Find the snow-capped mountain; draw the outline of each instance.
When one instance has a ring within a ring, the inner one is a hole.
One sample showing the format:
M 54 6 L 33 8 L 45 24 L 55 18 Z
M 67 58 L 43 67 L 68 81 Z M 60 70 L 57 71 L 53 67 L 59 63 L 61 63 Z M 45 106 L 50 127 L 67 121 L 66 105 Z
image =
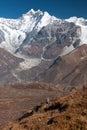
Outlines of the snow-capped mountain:
M 23 16 L 17 19 L 10 19 L 0 18 L 0 47 L 3 47 L 9 50 L 10 51 L 15 52 L 15 50 L 23 43 L 24 39 L 26 39 L 28 33 L 29 36 L 31 32 L 34 31 L 38 32 L 42 27 L 48 25 L 49 23 L 53 23 L 55 20 L 59 20 L 56 17 L 52 16 L 50 16 L 47 12 L 43 12 L 39 10 L 35 12 L 32 8 L 30 11 L 25 14 L 21 15 Z
M 13 53 L 21 46 L 28 43 L 28 44 L 32 42 L 34 43 L 38 41 L 34 41 L 37 39 L 37 35 L 43 32 L 40 32 L 44 30 L 43 28 L 45 27 L 45 31 L 47 26 L 47 29 L 50 24 L 50 30 L 48 28 L 48 31 L 51 31 L 50 33 L 53 33 L 53 35 L 59 35 L 60 34 L 56 34 L 54 30 L 51 28 L 53 28 L 52 26 L 56 26 L 54 27 L 55 29 L 57 25 L 57 29 L 56 31 L 57 33 L 59 29 L 60 30 L 58 26 L 63 26 L 66 21 L 71 23 L 71 22 L 75 23 L 75 25 L 80 27 L 81 29 L 80 42 L 81 44 L 86 43 L 87 35 L 87 20 L 86 20 L 82 18 L 72 17 L 68 19 L 63 20 L 61 19 L 55 18 L 57 17 L 52 16 L 46 12 L 43 12 L 39 10 L 35 11 L 32 8 L 30 11 L 25 14 L 23 14 L 20 18 L 16 19 L 10 19 L 0 18 L 0 47 L 2 47 L 12 52 Z M 54 36 L 54 39 L 52 39 L 53 36 L 49 35 L 48 38 L 52 40 L 48 42 L 56 42 L 56 39 L 59 40 Z M 69 26 L 65 25 L 64 30 L 61 32 L 63 33 L 67 33 L 67 30 L 68 27 Z M 39 37 L 41 39 L 40 43 L 43 42 L 46 40 Z M 70 39 L 72 39 L 72 36 L 70 36 Z M 78 32 L 80 33 L 79 30 Z

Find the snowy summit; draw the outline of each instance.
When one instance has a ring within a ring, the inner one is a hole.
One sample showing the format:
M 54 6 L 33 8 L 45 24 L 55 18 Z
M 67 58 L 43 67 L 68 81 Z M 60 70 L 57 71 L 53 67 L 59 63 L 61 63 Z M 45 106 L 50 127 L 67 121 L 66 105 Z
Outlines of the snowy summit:
M 25 14 L 23 14 L 20 18 L 16 19 L 10 19 L 0 18 L 0 47 L 5 48 L 11 52 L 13 53 L 15 52 L 17 48 L 23 44 L 24 40 L 26 40 L 27 36 L 31 36 L 31 34 L 35 34 L 39 32 L 42 28 L 50 24 L 52 24 L 56 21 L 60 23 L 62 23 L 59 21 L 64 21 L 64 20 L 62 20 L 50 15 L 48 12 L 43 12 L 39 10 L 35 11 L 32 8 L 30 11 Z M 82 33 L 81 36 L 81 44 L 82 44 L 86 43 L 87 39 L 87 20 L 86 20 L 82 18 L 72 17 L 73 18 L 66 19 L 65 21 L 70 22 L 74 22 L 75 24 L 80 26 L 81 28 Z

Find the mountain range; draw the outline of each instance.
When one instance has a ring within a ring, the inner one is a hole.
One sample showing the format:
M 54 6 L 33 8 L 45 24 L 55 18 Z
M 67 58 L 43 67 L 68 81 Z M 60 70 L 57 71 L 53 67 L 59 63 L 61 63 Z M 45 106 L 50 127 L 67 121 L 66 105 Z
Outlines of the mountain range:
M 53 74 L 56 70 L 57 76 L 57 82 L 55 80 L 51 82 L 56 83 L 63 79 L 65 78 L 60 76 L 60 74 L 64 68 L 64 70 L 65 76 L 69 73 L 69 69 L 67 70 L 67 65 L 70 70 L 70 71 L 75 68 L 77 64 L 86 58 L 86 50 L 87 46 L 86 47 L 87 33 L 87 20 L 83 18 L 72 17 L 68 19 L 60 19 L 50 15 L 48 12 L 43 12 L 39 10 L 35 11 L 32 8 L 31 10 L 17 19 L 10 19 L 0 18 L 0 83 L 9 83 L 13 82 L 14 83 L 18 83 L 29 82 L 33 80 L 36 81 L 42 81 L 49 82 L 51 81 L 46 79 L 50 79 L 50 74 L 52 69 L 55 68 L 55 71 L 53 71 Z M 57 74 L 56 67 L 53 66 L 58 66 L 59 70 Z M 64 64 L 63 68 L 62 69 L 60 65 L 59 64 Z M 46 72 L 47 78 L 43 76 Z M 66 70 L 67 72 L 66 74 L 65 72 Z M 49 75 L 48 77 L 48 73 L 49 71 Z

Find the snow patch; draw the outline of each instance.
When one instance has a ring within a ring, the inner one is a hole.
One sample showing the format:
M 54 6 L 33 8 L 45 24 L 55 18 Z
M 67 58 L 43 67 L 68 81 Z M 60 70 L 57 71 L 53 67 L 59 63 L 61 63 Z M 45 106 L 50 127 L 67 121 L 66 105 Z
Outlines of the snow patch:
M 70 22 L 72 22 L 81 27 L 81 36 L 80 37 L 81 41 L 80 45 L 85 44 L 87 44 L 87 19 L 74 17 L 72 17 L 70 18 L 65 20 L 65 21 Z
M 41 63 L 41 59 L 35 58 L 31 59 L 26 59 L 22 62 L 20 64 L 18 68 L 19 72 L 21 70 L 26 70 L 36 66 Z
M 18 82 L 21 82 L 21 80 L 15 72 L 12 72 L 12 75 L 16 78 Z
M 75 49 L 73 46 L 73 45 L 68 46 L 70 47 L 66 46 L 64 47 L 62 53 L 61 52 L 60 56 L 63 56 L 71 52 Z

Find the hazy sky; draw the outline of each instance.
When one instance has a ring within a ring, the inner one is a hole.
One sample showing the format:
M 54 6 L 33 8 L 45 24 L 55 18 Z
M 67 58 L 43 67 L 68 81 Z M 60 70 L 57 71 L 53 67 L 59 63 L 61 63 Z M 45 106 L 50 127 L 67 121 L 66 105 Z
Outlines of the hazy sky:
M 72 16 L 82 17 L 87 18 L 87 0 L 0 0 L 0 17 L 11 18 L 17 18 L 21 16 L 23 14 L 27 12 L 31 9 L 34 8 L 32 9 L 37 10 L 39 9 L 43 11 L 48 11 L 50 14 L 60 18 L 68 18 Z

